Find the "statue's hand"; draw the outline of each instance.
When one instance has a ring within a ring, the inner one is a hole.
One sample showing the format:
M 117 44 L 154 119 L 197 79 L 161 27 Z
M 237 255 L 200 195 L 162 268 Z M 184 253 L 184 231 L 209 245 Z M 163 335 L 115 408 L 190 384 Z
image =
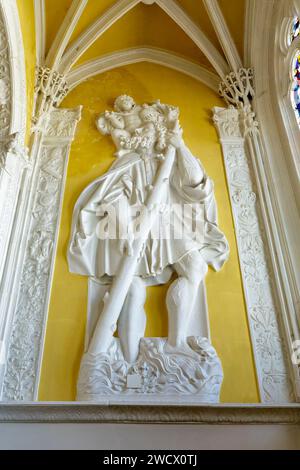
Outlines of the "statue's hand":
M 172 132 L 169 134 L 168 143 L 172 145 L 177 149 L 181 147 L 183 144 L 182 134 L 182 130 L 181 127 L 178 131 L 174 132 Z
M 204 175 L 203 169 L 197 160 L 194 156 L 187 152 L 180 152 L 179 165 L 180 170 L 182 177 L 184 185 L 189 185 L 193 187 L 201 183 L 203 179 Z

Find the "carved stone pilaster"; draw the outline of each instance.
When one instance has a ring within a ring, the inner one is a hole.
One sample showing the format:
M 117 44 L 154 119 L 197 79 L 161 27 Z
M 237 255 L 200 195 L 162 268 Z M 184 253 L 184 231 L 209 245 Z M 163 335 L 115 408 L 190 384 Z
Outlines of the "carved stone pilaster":
M 9 45 L 6 31 L 4 23 L 0 14 L 0 138 L 2 138 L 8 134 L 9 132 L 11 120 L 11 75 L 10 71 L 9 50 Z
M 71 110 L 55 109 L 51 111 L 37 147 L 37 155 L 33 156 L 36 161 L 31 188 L 32 199 L 28 203 L 28 214 L 25 224 L 24 231 L 27 235 L 18 291 L 16 307 L 14 311 L 9 342 L 7 346 L 6 364 L 2 392 L 2 399 L 7 401 L 16 400 L 32 400 L 36 399 L 40 365 L 52 278 L 55 256 L 67 163 L 70 147 L 81 112 L 81 108 Z
M 34 131 L 43 131 L 44 128 L 49 117 L 49 112 L 61 102 L 68 92 L 68 88 L 65 76 L 54 70 L 44 66 L 40 66 L 37 70 L 36 77 L 35 91 L 36 95 L 36 107 L 34 117 L 33 116 Z
M 290 402 L 294 400 L 293 390 L 285 344 L 281 331 L 280 310 L 274 290 L 272 267 L 270 263 L 268 246 L 265 235 L 261 213 L 261 202 L 255 181 L 251 159 L 245 149 L 245 137 L 255 135 L 258 131 L 258 126 L 250 105 L 240 106 L 238 110 L 231 105 L 228 109 L 220 108 L 214 108 L 214 121 L 218 131 L 222 145 L 226 172 L 232 207 L 243 283 L 250 330 L 261 398 L 263 402 Z
M 10 290 L 15 267 L 14 263 L 10 264 L 14 258 L 15 252 L 14 238 L 15 234 L 13 229 L 17 215 L 22 187 L 27 175 L 23 170 L 29 165 L 27 154 L 27 150 L 24 146 L 25 115 L 24 111 L 26 95 L 23 79 L 25 75 L 25 68 L 22 58 L 22 52 L 21 32 L 18 28 L 18 12 L 15 2 L 0 2 L 0 385 L 2 380 L 6 341 L 9 322 L 8 304 L 12 294 Z

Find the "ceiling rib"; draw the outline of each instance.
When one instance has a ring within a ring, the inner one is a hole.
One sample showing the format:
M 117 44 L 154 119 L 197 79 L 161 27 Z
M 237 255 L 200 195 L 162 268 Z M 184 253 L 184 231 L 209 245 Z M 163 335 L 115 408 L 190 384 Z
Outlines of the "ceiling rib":
M 46 39 L 46 32 L 45 9 L 45 5 L 44 0 L 34 0 L 35 27 L 36 43 L 36 56 L 37 66 L 42 65 L 45 59 Z
M 245 67 L 250 68 L 251 66 L 251 43 L 252 45 L 251 38 L 251 31 L 256 30 L 253 26 L 254 19 L 255 3 L 251 0 L 246 0 L 245 5 L 244 20 L 245 18 L 244 27 L 244 48 L 243 52 L 244 56 L 243 62 Z M 299 4 L 299 10 L 300 8 L 300 2 Z
M 220 77 L 223 78 L 228 74 L 229 68 L 227 63 L 219 52 L 202 31 L 187 14 L 175 0 L 156 0 L 156 3 L 176 22 L 193 41 L 204 54 L 217 72 Z
M 46 65 L 51 68 L 57 68 L 60 61 L 67 46 L 71 36 L 81 16 L 83 11 L 87 4 L 88 0 L 73 0 L 71 5 L 65 17 L 53 42 L 50 49 L 46 59 Z
M 219 77 L 214 73 L 199 65 L 163 49 L 146 47 L 140 48 L 124 49 L 113 53 L 104 55 L 92 60 L 86 62 L 81 65 L 76 67 L 70 71 L 66 77 L 67 82 L 70 90 L 89 78 L 115 68 L 134 63 L 143 62 L 147 62 L 159 64 L 176 70 L 192 77 L 203 83 L 217 93 L 219 82 Z
M 119 0 L 101 16 L 86 29 L 70 46 L 64 54 L 58 68 L 61 73 L 67 73 L 84 52 L 107 30 L 119 19 L 141 1 L 139 0 Z M 162 10 L 170 16 L 193 41 L 206 56 L 221 78 L 223 78 L 229 71 L 228 65 L 220 53 L 201 30 L 185 12 L 174 0 L 156 0 L 156 2 Z
M 87 28 L 85 30 L 69 47 L 64 54 L 58 68 L 61 73 L 65 73 L 69 71 L 72 66 L 89 47 L 108 29 L 120 18 L 124 15 L 140 2 L 140 0 L 119 0 L 110 8 Z
M 242 62 L 233 39 L 230 32 L 225 19 L 220 8 L 217 0 L 202 0 L 208 14 L 215 31 L 223 50 L 227 60 L 233 71 L 236 71 L 242 67 Z

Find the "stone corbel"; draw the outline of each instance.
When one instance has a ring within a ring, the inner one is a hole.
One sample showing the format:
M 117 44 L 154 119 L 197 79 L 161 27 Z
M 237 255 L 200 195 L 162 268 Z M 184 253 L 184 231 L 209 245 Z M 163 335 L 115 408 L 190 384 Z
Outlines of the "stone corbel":
M 229 106 L 231 104 L 237 107 L 241 104 L 245 105 L 249 104 L 252 99 L 254 95 L 253 80 L 253 70 L 250 68 L 240 68 L 237 72 L 233 72 L 229 73 L 219 85 L 219 94 L 226 102 Z
M 234 122 L 234 129 L 225 129 L 226 138 L 234 133 L 240 137 L 246 138 L 248 136 L 253 137 L 259 135 L 259 126 L 252 107 L 251 102 L 255 94 L 253 83 L 254 74 L 252 69 L 241 68 L 236 72 L 232 72 L 226 76 L 219 86 L 219 94 L 224 99 L 228 106 L 226 113 L 220 120 L 221 126 L 232 126 Z M 218 117 L 217 113 L 214 118 L 215 122 L 217 123 Z M 218 132 L 222 131 L 219 125 Z
M 36 82 L 35 86 L 36 102 L 33 120 L 33 132 L 39 131 L 43 131 L 43 130 L 47 124 L 51 110 L 58 106 L 67 93 L 68 92 L 68 88 L 65 76 L 56 71 L 45 66 L 41 66 L 37 68 L 36 77 Z

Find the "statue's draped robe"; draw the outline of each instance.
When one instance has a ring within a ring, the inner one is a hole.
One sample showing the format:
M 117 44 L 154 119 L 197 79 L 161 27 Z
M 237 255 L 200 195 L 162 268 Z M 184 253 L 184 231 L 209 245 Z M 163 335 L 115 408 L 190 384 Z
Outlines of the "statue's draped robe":
M 167 282 L 172 273 L 172 265 L 194 250 L 198 250 L 206 262 L 216 270 L 220 269 L 227 258 L 229 253 L 228 244 L 224 235 L 217 226 L 217 213 L 212 181 L 205 173 L 198 160 L 194 157 L 184 145 L 177 153 L 176 158 L 169 181 L 165 186 L 163 190 L 161 211 L 158 216 L 162 222 L 154 227 L 160 227 L 160 233 L 156 229 L 154 236 L 149 234 L 143 253 L 138 262 L 135 274 L 144 278 L 148 284 L 155 284 Z M 105 279 L 117 274 L 123 256 L 119 239 L 100 239 L 97 235 L 97 226 L 99 222 L 103 223 L 103 211 L 100 206 L 112 204 L 119 218 L 118 208 L 122 207 L 145 204 L 152 184 L 155 184 L 155 177 L 161 161 L 155 155 L 143 158 L 136 153 L 131 152 L 116 160 L 108 172 L 90 184 L 81 194 L 74 208 L 71 238 L 68 253 L 69 271 L 99 279 Z M 175 219 L 168 217 L 168 209 L 173 203 L 178 205 L 189 204 L 201 219 L 198 232 L 191 234 L 195 224 L 191 217 L 184 220 L 186 224 L 183 238 L 179 238 L 176 229 L 181 221 L 180 211 L 174 211 Z M 191 160 L 198 165 L 205 174 L 200 184 L 192 185 L 187 180 L 183 165 Z M 169 237 L 165 237 L 163 231 L 168 232 L 168 224 L 169 220 L 174 230 Z

